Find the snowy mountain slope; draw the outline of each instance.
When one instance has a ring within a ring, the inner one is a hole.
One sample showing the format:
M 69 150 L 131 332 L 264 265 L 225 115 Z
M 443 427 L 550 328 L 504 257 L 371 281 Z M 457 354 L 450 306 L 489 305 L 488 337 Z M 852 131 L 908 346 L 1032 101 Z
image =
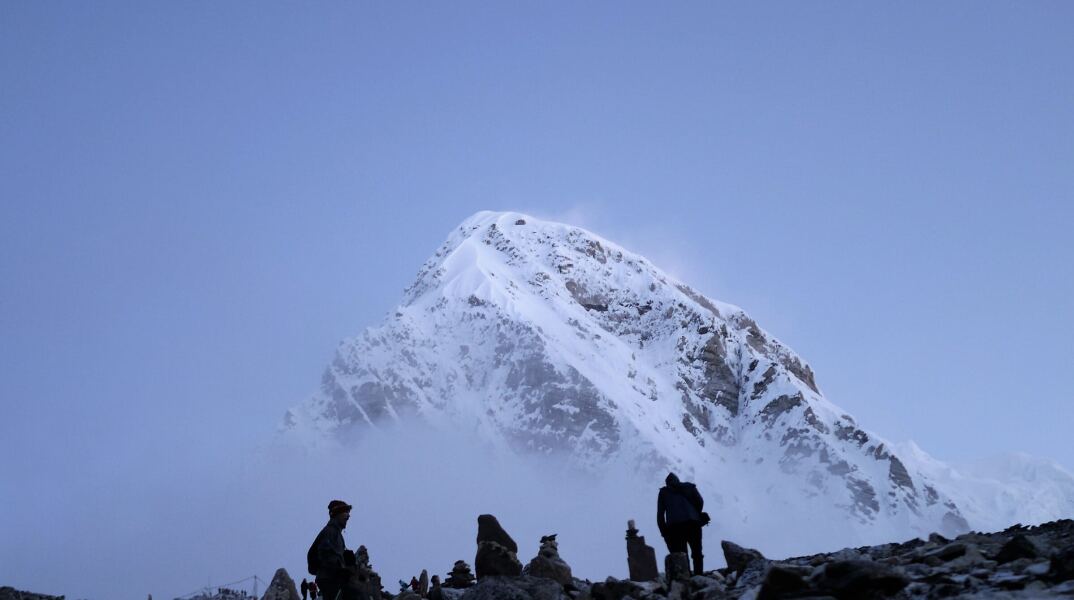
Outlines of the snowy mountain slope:
M 983 531 L 996 531 L 1016 523 L 1037 524 L 1061 518 L 1069 518 L 1074 512 L 1074 476 L 1054 461 L 1021 453 L 1014 453 L 995 457 L 956 467 L 931 458 L 912 441 L 899 445 L 900 453 L 909 465 L 928 476 L 950 494 L 974 528 Z
M 759 327 L 741 308 L 710 300 L 656 268 L 649 261 L 585 230 L 516 213 L 481 212 L 463 222 L 424 265 L 399 306 L 383 324 L 342 343 L 323 377 L 320 393 L 285 415 L 284 430 L 309 440 L 346 439 L 368 427 L 420 418 L 439 426 L 461 429 L 514 452 L 544 454 L 567 451 L 581 465 L 591 467 L 622 459 L 650 471 L 670 467 L 692 475 L 699 483 L 732 481 L 741 493 L 724 497 L 719 509 L 744 520 L 755 510 L 746 497 L 843 515 L 856 529 L 896 533 L 959 532 L 969 527 L 960 504 L 970 497 L 945 488 L 957 482 L 916 453 L 911 463 L 823 396 L 807 363 Z

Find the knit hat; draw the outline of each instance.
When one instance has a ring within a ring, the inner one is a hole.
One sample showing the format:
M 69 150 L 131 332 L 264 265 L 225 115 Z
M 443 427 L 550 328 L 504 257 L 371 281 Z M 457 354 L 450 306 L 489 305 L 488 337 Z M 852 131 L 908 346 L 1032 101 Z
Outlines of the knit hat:
M 329 516 L 333 517 L 338 514 L 351 511 L 353 507 L 345 502 L 340 500 L 332 500 L 328 505 Z

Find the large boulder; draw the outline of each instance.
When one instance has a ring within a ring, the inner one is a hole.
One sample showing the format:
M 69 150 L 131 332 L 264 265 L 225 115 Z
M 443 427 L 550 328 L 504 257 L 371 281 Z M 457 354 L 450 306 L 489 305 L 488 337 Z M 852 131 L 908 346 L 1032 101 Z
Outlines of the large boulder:
M 503 546 L 516 554 L 518 550 L 517 544 L 503 528 L 494 515 L 484 514 L 478 517 L 478 527 L 477 542 L 494 542 Z
M 677 581 L 686 581 L 691 578 L 690 562 L 686 552 L 673 552 L 665 557 L 665 572 L 668 582 Z
M 1018 534 L 1014 536 L 1003 545 L 995 557 L 996 562 L 1000 564 L 1005 564 L 1022 558 L 1035 559 L 1041 557 L 1042 553 L 1038 546 L 1026 536 L 1022 534 Z
M 743 547 L 724 539 L 721 543 L 727 565 L 728 571 L 740 574 L 750 567 L 760 567 L 766 564 L 767 560 L 759 551 L 752 549 Z
M 894 595 L 910 584 L 909 578 L 899 569 L 889 565 L 868 560 L 843 560 L 829 563 L 823 566 L 814 581 L 817 587 L 840 599 L 876 598 Z
M 605 581 L 594 583 L 589 590 L 589 596 L 594 600 L 619 600 L 633 598 L 643 595 L 645 590 L 642 586 L 635 582 L 626 580 L 619 580 L 609 576 Z
M 522 566 L 517 557 L 516 553 L 496 542 L 483 541 L 478 543 L 477 552 L 475 558 L 475 570 L 478 581 L 491 576 L 517 576 L 521 574 Z
M 548 579 L 528 576 L 511 577 L 495 576 L 488 576 L 483 578 L 479 577 L 478 583 L 466 591 L 460 600 L 571 600 L 565 593 L 563 587 L 556 582 Z
M 517 557 L 517 545 L 502 527 L 493 515 L 485 514 L 478 517 L 477 553 L 475 559 L 475 569 L 478 580 L 490 576 L 517 576 L 521 574 L 522 566 Z
M 782 565 L 777 563 L 770 566 L 766 572 L 756 600 L 780 600 L 784 598 L 801 597 L 809 587 L 806 581 L 808 574 L 808 569 L 786 565 Z
M 1070 545 L 1057 552 L 1051 559 L 1051 568 L 1048 575 L 1051 579 L 1057 582 L 1067 581 L 1074 578 L 1074 545 Z
M 300 600 L 300 596 L 298 592 L 294 581 L 284 568 L 279 568 L 275 573 L 261 600 Z

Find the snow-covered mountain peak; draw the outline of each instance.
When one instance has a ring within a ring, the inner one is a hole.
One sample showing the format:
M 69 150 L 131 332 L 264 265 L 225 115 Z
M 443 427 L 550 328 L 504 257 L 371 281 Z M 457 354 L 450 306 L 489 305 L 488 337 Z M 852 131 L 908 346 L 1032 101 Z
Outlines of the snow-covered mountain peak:
M 568 292 L 574 300 L 585 295 L 585 290 L 603 282 L 605 289 L 635 296 L 647 296 L 670 293 L 660 288 L 680 288 L 685 286 L 659 270 L 643 257 L 632 253 L 616 244 L 584 229 L 560 223 L 540 220 L 522 213 L 481 211 L 461 223 L 421 269 L 414 284 L 407 289 L 403 304 L 428 306 L 443 297 L 468 298 L 512 304 L 534 295 L 545 300 L 562 295 L 554 292 Z M 683 299 L 689 303 L 705 302 L 697 309 L 710 311 L 717 315 L 741 312 L 737 307 L 704 299 L 691 291 Z
M 638 255 L 584 229 L 512 212 L 479 212 L 460 224 L 422 267 L 400 303 L 383 324 L 341 344 L 314 397 L 285 416 L 285 430 L 310 439 L 351 439 L 367 428 L 416 419 L 469 434 L 512 452 L 528 454 L 568 453 L 584 469 L 622 460 L 647 473 L 671 467 L 703 483 L 734 481 L 736 493 L 721 502 L 727 518 L 749 519 L 765 503 L 767 512 L 826 511 L 849 519 L 855 528 L 897 534 L 938 530 L 952 533 L 969 527 L 960 506 L 938 481 L 950 481 L 942 465 L 914 446 L 896 449 L 827 400 L 817 386 L 813 371 L 798 355 L 763 330 L 741 308 L 707 298 Z

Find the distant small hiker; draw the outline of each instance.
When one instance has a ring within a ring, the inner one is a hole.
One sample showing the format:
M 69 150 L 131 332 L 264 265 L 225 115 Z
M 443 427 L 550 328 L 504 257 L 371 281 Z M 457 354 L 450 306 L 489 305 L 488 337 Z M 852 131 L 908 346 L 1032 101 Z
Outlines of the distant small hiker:
M 317 584 L 314 582 L 309 582 L 308 588 L 310 595 L 310 600 L 315 600 L 318 592 L 317 588 Z
M 693 565 L 693 574 L 697 575 L 703 573 L 702 534 L 702 526 L 709 522 L 707 513 L 702 512 L 704 502 L 694 483 L 681 482 L 674 473 L 669 473 L 665 481 L 666 485 L 660 489 L 658 496 L 657 517 L 658 528 L 667 545 L 669 552 L 687 552 L 688 545 Z
M 309 585 L 308 581 L 304 578 L 301 583 L 300 588 L 301 595 L 303 600 L 307 600 L 307 597 L 309 589 Z
M 333 500 L 328 504 L 329 520 L 312 543 L 307 554 L 308 571 L 316 576 L 315 585 L 325 600 L 339 600 L 344 586 L 350 576 L 350 571 L 346 566 L 344 555 L 346 549 L 342 533 L 350 517 L 352 506 L 340 500 Z

